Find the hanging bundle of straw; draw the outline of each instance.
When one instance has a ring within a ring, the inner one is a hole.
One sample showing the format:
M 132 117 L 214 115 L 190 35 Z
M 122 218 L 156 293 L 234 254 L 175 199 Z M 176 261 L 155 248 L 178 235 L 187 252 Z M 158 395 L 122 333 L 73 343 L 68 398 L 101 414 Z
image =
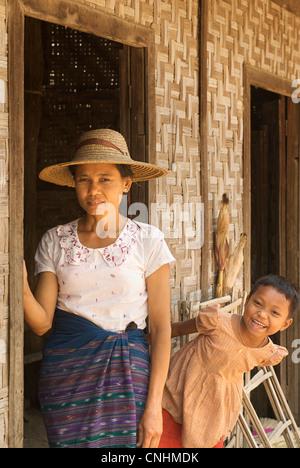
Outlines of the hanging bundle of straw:
M 226 264 L 228 260 L 229 250 L 229 200 L 226 194 L 223 195 L 222 206 L 218 218 L 217 224 L 217 228 L 215 240 L 215 256 L 219 272 L 216 293 L 216 297 L 222 297 L 223 293 L 223 283 L 224 271 Z
M 239 242 L 234 251 L 230 256 L 227 264 L 225 270 L 225 278 L 224 280 L 225 288 L 232 288 L 242 265 L 244 260 L 243 250 L 247 240 L 247 236 L 246 233 L 242 233 Z

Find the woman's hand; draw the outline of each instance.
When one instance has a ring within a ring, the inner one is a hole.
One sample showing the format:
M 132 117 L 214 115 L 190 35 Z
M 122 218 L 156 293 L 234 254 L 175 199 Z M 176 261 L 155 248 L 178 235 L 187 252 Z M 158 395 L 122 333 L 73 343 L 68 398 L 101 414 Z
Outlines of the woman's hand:
M 150 323 L 151 337 L 147 337 L 151 339 L 151 366 L 148 396 L 144 413 L 141 419 L 139 427 L 138 442 L 137 446 L 145 448 L 157 448 L 161 437 L 163 425 L 162 414 L 162 403 L 163 391 L 168 372 L 171 348 L 170 288 L 169 281 L 170 273 L 168 263 L 147 278 L 146 280 L 148 295 L 148 306 Z
M 138 440 L 137 447 L 146 448 L 157 448 L 159 444 L 162 433 L 163 428 L 162 409 L 161 405 L 154 405 L 152 406 L 146 407 L 145 411 L 142 417 L 139 425 L 138 436 Z

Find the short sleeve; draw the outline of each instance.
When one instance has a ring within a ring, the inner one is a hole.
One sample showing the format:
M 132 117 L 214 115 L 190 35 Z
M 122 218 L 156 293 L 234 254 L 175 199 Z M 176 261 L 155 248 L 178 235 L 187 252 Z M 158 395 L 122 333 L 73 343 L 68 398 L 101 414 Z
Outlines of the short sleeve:
M 264 361 L 260 364 L 261 367 L 270 366 L 274 366 L 280 363 L 284 357 L 285 357 L 289 354 L 287 349 L 285 348 L 274 344 L 273 347 L 272 346 L 274 352 L 273 353 L 270 358 Z
M 198 316 L 196 318 L 196 326 L 199 333 L 199 334 L 208 335 L 212 334 L 217 330 L 219 323 L 220 314 L 219 313 L 219 308 L 209 307 L 206 308 L 199 312 Z
M 171 266 L 175 263 L 175 259 L 171 253 L 164 239 L 163 233 L 157 229 L 150 231 L 149 236 L 147 250 L 145 253 L 145 274 L 146 278 L 149 276 L 165 264 L 169 264 Z
M 43 236 L 39 243 L 35 256 L 35 275 L 47 271 L 52 272 L 56 274 L 56 271 L 54 259 L 54 245 L 53 236 L 51 235 L 51 231 L 47 231 Z

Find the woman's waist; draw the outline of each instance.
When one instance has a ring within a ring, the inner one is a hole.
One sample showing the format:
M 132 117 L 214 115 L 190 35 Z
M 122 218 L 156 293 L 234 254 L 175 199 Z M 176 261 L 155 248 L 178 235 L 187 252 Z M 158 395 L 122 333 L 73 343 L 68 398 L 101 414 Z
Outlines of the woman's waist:
M 74 304 L 58 300 L 57 307 L 58 310 L 80 317 L 94 323 L 97 327 L 110 332 L 120 333 L 125 332 L 128 325 L 132 322 L 136 323 L 138 329 L 144 330 L 146 327 L 146 321 L 148 314 L 148 307 L 147 303 L 140 303 L 127 301 L 125 304 L 121 301 L 115 299 L 110 302 L 102 302 L 90 304 L 89 302 L 80 300 Z
M 77 348 L 83 346 L 86 342 L 93 341 L 101 342 L 109 339 L 113 340 L 124 339 L 130 344 L 140 344 L 148 348 L 148 345 L 143 330 L 135 327 L 133 322 L 130 322 L 128 328 L 120 333 L 109 330 L 105 330 L 86 318 L 57 308 L 55 312 L 52 333 L 45 346 L 45 350 L 48 346 L 52 347 L 70 346 Z

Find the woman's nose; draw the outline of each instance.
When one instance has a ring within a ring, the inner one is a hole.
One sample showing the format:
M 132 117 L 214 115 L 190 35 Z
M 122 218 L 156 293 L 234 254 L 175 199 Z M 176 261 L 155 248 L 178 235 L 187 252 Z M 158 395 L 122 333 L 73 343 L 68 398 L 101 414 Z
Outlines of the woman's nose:
M 93 194 L 99 193 L 101 192 L 99 184 L 95 181 L 91 181 L 89 185 L 89 187 L 88 191 L 90 195 L 95 195 Z

